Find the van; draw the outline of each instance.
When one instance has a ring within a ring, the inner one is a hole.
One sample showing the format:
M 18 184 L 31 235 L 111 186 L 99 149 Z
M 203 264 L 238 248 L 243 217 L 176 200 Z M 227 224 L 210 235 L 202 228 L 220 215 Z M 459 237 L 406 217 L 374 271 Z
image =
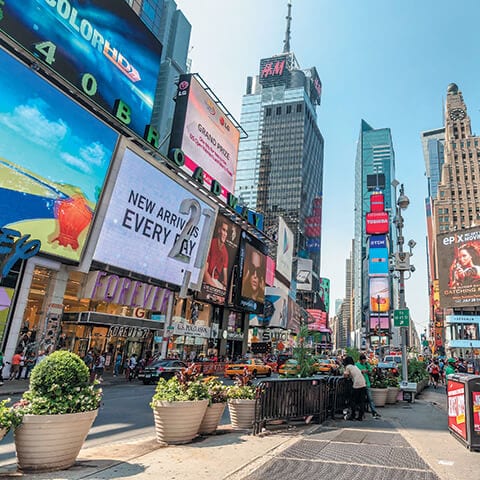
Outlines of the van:
M 401 355 L 386 355 L 384 358 L 383 362 L 386 363 L 393 362 L 397 362 L 395 363 L 400 364 L 402 363 L 402 359 Z

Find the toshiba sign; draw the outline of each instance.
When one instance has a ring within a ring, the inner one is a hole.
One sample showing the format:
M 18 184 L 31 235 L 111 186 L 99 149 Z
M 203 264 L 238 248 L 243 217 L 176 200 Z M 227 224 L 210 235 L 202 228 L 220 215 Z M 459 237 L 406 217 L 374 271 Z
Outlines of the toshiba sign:
M 372 212 L 366 214 L 366 235 L 378 235 L 385 234 L 389 232 L 389 217 L 387 212 Z

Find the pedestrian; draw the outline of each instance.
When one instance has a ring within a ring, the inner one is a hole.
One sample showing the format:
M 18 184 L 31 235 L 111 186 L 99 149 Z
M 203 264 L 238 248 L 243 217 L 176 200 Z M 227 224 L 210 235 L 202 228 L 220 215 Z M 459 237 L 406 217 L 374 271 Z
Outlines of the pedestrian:
M 105 364 L 105 357 L 103 353 L 100 353 L 97 357 L 95 363 L 94 372 L 95 370 L 95 378 L 100 382 L 104 381 L 102 376 L 103 376 Z
M 114 368 L 114 377 L 118 376 L 120 373 L 120 371 L 122 363 L 122 353 L 120 352 L 118 352 L 116 356 L 116 358 Z
M 437 359 L 436 359 L 432 361 L 432 362 L 427 368 L 430 374 L 434 388 L 435 389 L 437 388 L 439 380 L 440 374 L 440 370 Z
M 137 364 L 137 360 L 136 355 L 134 352 L 129 359 L 128 363 L 128 367 L 126 370 L 126 379 L 130 381 L 131 381 L 135 373 L 135 371 Z
M 30 351 L 27 356 L 25 362 L 25 372 L 24 377 L 25 379 L 29 378 L 30 374 L 36 363 L 35 353 L 34 351 Z
M 350 377 L 353 382 L 353 386 L 350 407 L 351 405 L 351 414 L 345 419 L 362 421 L 364 416 L 364 409 L 366 394 L 366 382 L 364 376 L 360 370 L 355 364 L 353 358 L 350 356 L 346 356 L 344 360 L 345 371 L 344 372 L 344 377 Z M 358 415 L 356 414 L 358 409 Z
M 0 351 L 0 386 L 4 384 L 3 371 L 4 365 L 4 361 L 3 352 Z
M 17 350 L 15 354 L 13 355 L 11 363 L 11 369 L 10 373 L 9 380 L 18 379 L 21 367 L 22 359 L 22 352 L 18 350 Z
M 37 365 L 47 356 L 45 351 L 40 351 L 39 354 L 36 359 L 35 365 Z
M 380 418 L 381 416 L 376 409 L 372 396 L 371 391 L 371 387 L 370 376 L 372 373 L 372 369 L 371 365 L 367 362 L 367 358 L 365 354 L 361 354 L 359 358 L 359 362 L 356 363 L 356 365 L 360 370 L 365 378 L 366 386 L 366 396 L 373 418 Z
M 456 367 L 455 369 L 456 360 L 453 358 L 449 358 L 447 361 L 447 365 L 445 369 L 445 375 L 447 378 L 449 374 L 450 375 L 456 373 Z

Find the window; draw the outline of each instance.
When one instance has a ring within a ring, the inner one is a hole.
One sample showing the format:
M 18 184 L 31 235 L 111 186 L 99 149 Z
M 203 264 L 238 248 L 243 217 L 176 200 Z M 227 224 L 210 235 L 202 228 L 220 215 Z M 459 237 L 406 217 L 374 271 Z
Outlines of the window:
M 292 110 L 292 106 L 291 105 L 287 105 L 289 106 L 286 106 L 286 113 L 289 114 L 290 114 Z
M 281 106 L 277 106 L 279 107 L 276 107 L 276 115 L 281 115 L 282 111 L 282 110 Z
M 296 111 L 297 113 L 301 113 L 302 111 L 302 109 L 303 105 L 301 104 L 297 104 Z
M 265 116 L 269 117 L 270 115 L 271 117 L 272 111 L 271 107 L 267 107 L 266 109 Z

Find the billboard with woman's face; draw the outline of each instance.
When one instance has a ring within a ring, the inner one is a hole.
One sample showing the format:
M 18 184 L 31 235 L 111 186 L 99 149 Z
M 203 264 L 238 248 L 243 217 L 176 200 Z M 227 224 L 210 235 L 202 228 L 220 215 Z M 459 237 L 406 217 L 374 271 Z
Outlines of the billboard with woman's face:
M 438 270 L 440 297 L 440 307 L 447 308 L 452 307 L 475 306 L 480 305 L 480 227 L 437 235 Z

